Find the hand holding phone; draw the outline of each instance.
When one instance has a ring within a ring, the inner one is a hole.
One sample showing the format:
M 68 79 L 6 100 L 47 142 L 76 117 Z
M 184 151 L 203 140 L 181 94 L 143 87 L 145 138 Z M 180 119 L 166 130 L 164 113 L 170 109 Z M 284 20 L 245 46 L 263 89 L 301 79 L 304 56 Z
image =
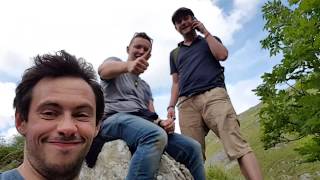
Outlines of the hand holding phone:
M 204 23 L 202 23 L 196 19 L 197 18 L 193 16 L 193 21 L 194 21 L 192 26 L 194 27 L 192 28 L 200 32 L 201 34 L 206 35 L 208 32 L 204 25 L 202 24 Z
M 198 21 L 196 17 L 194 15 L 192 18 L 194 22 L 193 26 L 193 30 L 194 29 L 198 31 L 200 31 L 199 28 L 199 26 L 198 28 L 196 23 L 198 22 Z

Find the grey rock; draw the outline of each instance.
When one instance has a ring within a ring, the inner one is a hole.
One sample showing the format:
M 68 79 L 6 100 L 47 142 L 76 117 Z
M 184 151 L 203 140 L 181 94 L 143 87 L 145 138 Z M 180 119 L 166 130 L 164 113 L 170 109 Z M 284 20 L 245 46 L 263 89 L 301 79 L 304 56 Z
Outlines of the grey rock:
M 101 179 L 116 180 L 120 180 L 125 179 L 127 174 L 131 157 L 131 153 L 128 147 L 124 141 L 120 140 L 116 140 L 109 142 L 105 143 L 98 157 L 96 164 L 94 168 L 88 168 L 86 164 L 83 164 L 79 179 L 82 180 L 94 180 Z M 162 156 L 159 170 L 156 179 L 159 180 L 194 180 L 188 169 L 183 165 L 177 162 L 171 157 L 166 153 Z
M 299 176 L 299 180 L 312 180 L 313 179 L 311 175 L 312 174 L 306 173 L 304 174 L 303 174 Z

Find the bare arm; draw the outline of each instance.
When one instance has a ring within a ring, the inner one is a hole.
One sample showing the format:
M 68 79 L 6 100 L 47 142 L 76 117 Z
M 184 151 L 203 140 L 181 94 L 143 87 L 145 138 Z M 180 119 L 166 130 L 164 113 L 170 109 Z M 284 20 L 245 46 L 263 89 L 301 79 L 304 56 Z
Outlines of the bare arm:
M 175 106 L 177 102 L 179 93 L 179 77 L 177 73 L 173 73 L 172 76 L 172 83 L 171 92 L 171 96 L 169 104 L 167 111 L 168 111 L 167 117 L 170 118 L 175 118 Z
M 208 32 L 205 35 L 205 39 L 206 39 L 210 49 L 212 53 L 215 57 L 217 60 L 222 61 L 226 60 L 228 56 L 228 51 L 224 46 L 223 44 L 222 44 L 214 37 Z
M 106 60 L 99 66 L 98 71 L 99 76 L 103 79 L 111 79 L 116 77 L 124 73 L 127 73 L 128 71 L 128 62 L 117 61 L 111 60 Z
M 147 68 L 149 64 L 147 61 L 150 57 L 151 47 L 145 54 L 141 56 L 134 60 L 129 60 L 125 62 L 116 60 L 117 59 L 112 60 L 112 58 L 106 60 L 99 66 L 98 71 L 99 76 L 103 79 L 111 79 L 116 77 L 124 73 L 130 72 L 131 73 L 136 74 L 140 74 L 144 72 Z
M 193 28 L 198 29 L 200 33 L 202 33 L 204 36 L 208 44 L 212 54 L 214 55 L 217 60 L 222 61 L 226 60 L 228 56 L 228 51 L 225 46 L 221 43 L 214 37 L 210 34 L 210 33 L 200 21 L 196 20 L 195 20 L 193 24 Z

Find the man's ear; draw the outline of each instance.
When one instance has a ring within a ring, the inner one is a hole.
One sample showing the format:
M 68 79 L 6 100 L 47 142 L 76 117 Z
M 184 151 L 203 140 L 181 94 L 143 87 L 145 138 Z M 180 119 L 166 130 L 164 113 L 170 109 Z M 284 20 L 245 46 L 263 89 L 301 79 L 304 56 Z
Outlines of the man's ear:
M 129 53 L 129 46 L 127 46 L 126 48 L 128 55 Z
M 96 137 L 99 132 L 101 124 L 101 122 L 100 120 L 96 126 L 95 135 Z
M 15 115 L 15 125 L 17 130 L 21 135 L 25 136 L 26 132 L 27 124 L 26 125 L 27 121 L 25 120 L 24 120 L 19 112 L 16 112 Z

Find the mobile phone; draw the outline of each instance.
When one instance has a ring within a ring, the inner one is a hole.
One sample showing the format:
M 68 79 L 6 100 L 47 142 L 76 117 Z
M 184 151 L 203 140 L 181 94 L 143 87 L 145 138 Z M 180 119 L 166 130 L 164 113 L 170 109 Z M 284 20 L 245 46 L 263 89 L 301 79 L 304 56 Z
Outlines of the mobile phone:
M 192 19 L 195 21 L 197 21 L 197 18 L 194 16 L 192 16 Z M 200 30 L 197 28 L 193 28 L 198 31 Z

